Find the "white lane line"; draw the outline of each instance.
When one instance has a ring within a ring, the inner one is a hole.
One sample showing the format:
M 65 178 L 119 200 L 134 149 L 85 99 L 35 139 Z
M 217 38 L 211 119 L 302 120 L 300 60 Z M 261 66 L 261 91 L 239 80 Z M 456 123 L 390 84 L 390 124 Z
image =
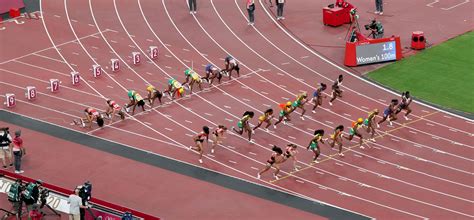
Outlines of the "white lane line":
M 335 164 L 342 167 L 343 166 L 345 166 L 343 164 L 336 162 L 335 163 Z
M 386 103 L 387 101 L 383 99 L 377 99 L 380 101 Z
M 93 46 L 90 47 L 93 49 L 97 49 L 95 50 L 99 49 L 99 47 Z
M 308 56 L 303 56 L 299 58 L 304 59 L 309 58 L 309 56 Z
M 259 170 L 259 169 L 255 167 L 251 167 L 251 169 L 255 170 Z
M 280 97 L 285 100 L 289 100 L 289 98 L 285 97 Z
M 348 179 L 344 177 L 339 177 L 338 179 L 343 181 L 347 181 Z
M 163 44 L 168 47 L 172 47 L 171 46 L 170 44 L 165 44 L 167 43 Z
M 282 65 L 287 65 L 291 63 L 289 62 L 285 62 L 285 63 L 280 64 Z
M 303 185 L 304 181 L 296 179 L 295 181 L 299 183 L 302 183 Z
M 357 169 L 362 172 L 367 172 L 367 170 L 362 168 Z
M 434 126 L 434 125 L 430 123 L 426 123 L 426 125 L 430 126 Z
M 452 119 L 452 117 L 447 115 L 442 116 L 449 119 Z
M 191 52 L 189 51 L 191 50 L 184 48 L 182 50 L 187 52 Z
M 184 121 L 188 123 L 194 123 L 192 121 L 186 120 Z
M 440 138 L 437 136 L 432 136 L 433 139 L 439 140 Z
M 271 105 L 267 104 L 261 104 L 266 107 L 271 108 Z
M 284 76 L 284 74 L 279 72 L 275 73 L 280 76 Z
M 356 157 L 362 158 L 362 155 L 361 155 L 354 153 L 353 155 Z
M 394 138 L 391 138 L 392 142 L 393 141 L 399 142 L 399 140 Z
M 317 187 L 323 190 L 327 190 L 327 187 L 321 186 Z
M 235 149 L 235 147 L 229 145 L 226 147 L 233 149 Z
M 118 42 L 114 40 L 110 40 L 110 42 L 114 43 L 118 43 Z
M 333 122 L 329 121 L 324 121 L 329 124 L 335 124 Z
M 448 8 L 440 8 L 443 10 L 450 10 L 459 6 L 467 3 L 471 1 L 469 0 L 465 0 L 465 1 L 455 5 Z
M 174 130 L 170 128 L 165 128 L 165 130 L 172 131 Z
M 148 72 L 145 73 L 151 76 L 152 75 L 154 75 L 152 73 Z
M 433 4 L 435 4 L 439 2 L 441 0 L 435 0 L 432 2 L 425 5 L 429 7 L 434 7 Z
M 231 109 L 231 107 L 226 105 L 224 105 L 225 108 L 230 109 Z
M 292 136 L 288 136 L 288 138 L 296 140 L 296 138 Z
M 421 111 L 425 113 L 431 113 L 429 111 L 423 110 Z
M 72 52 L 72 54 L 78 56 L 79 54 L 80 53 Z
M 142 122 L 150 126 L 152 126 L 152 123 L 146 122 Z
M 150 42 L 154 42 L 153 41 L 152 39 L 146 39 L 146 41 Z
M 54 17 L 59 18 L 60 18 L 62 17 L 58 15 L 54 15 Z
M 253 152 L 249 152 L 249 154 L 254 155 L 254 156 L 257 155 L 257 154 Z
M 95 27 L 95 25 L 91 24 L 87 24 L 90 25 L 88 26 Z
M 133 80 L 128 78 L 125 80 L 132 82 L 133 82 Z
M 108 85 L 107 86 L 107 87 L 113 89 L 115 87 Z
M 165 68 L 170 69 L 172 68 L 169 66 L 165 66 Z
M 324 175 L 324 173 L 319 171 L 314 171 L 317 173 L 321 175 Z
M 215 156 L 211 154 L 207 154 L 207 156 L 215 158 Z
M 226 121 L 233 122 L 233 120 L 231 119 L 225 118 Z
M 33 53 L 33 55 L 47 59 L 62 63 L 66 63 L 62 60 L 61 60 L 45 56 L 39 54 Z
M 69 64 L 76 67 L 77 67 L 77 65 L 72 63 Z
M 409 131 L 410 133 L 417 134 L 417 132 L 410 130 Z
M 170 58 L 173 56 L 166 54 L 165 53 L 165 57 Z
M 133 45 L 127 45 L 131 48 L 137 48 Z
M 350 117 L 351 117 L 351 115 L 346 113 L 344 113 L 345 116 Z
M 251 100 L 244 98 L 241 99 L 245 101 L 247 102 L 250 102 Z
M 237 162 L 236 161 L 228 160 L 230 163 L 237 164 Z
M 270 94 L 269 93 L 262 91 L 261 92 L 262 94 L 266 95 Z
M 422 148 L 424 147 L 418 144 L 414 144 L 413 146 L 418 148 Z
M 95 82 L 91 80 L 87 80 L 88 82 L 94 84 Z
M 361 106 L 361 108 L 368 110 L 369 108 L 365 106 Z
M 203 113 L 208 116 L 214 116 L 212 114 L 208 113 Z
M 456 129 L 450 128 L 452 129 L 448 129 L 453 132 L 458 132 L 458 130 Z
M 184 59 L 183 60 L 184 62 L 189 63 L 191 61 Z

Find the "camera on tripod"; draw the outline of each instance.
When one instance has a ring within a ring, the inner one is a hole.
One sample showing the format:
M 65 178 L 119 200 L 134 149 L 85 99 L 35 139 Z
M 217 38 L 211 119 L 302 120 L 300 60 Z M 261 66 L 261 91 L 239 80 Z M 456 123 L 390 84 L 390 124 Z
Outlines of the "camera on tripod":
M 364 26 L 366 30 L 372 29 L 376 29 L 377 28 L 376 25 L 376 21 L 375 20 L 371 20 L 373 21 L 369 24 L 364 25 Z
M 50 192 L 48 189 L 42 189 L 40 192 L 39 200 L 40 202 L 40 209 L 42 209 L 45 205 Z

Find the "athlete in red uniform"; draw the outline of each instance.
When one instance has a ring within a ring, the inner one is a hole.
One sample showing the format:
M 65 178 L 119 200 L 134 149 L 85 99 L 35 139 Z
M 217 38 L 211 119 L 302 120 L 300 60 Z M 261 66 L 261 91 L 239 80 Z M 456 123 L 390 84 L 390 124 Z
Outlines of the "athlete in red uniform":
M 95 109 L 91 107 L 89 107 L 84 110 L 85 118 L 79 118 L 79 121 L 75 120 L 73 120 L 74 124 L 77 125 L 82 125 L 82 127 L 85 127 L 85 119 L 89 124 L 89 128 L 92 128 L 92 124 L 95 119 L 99 127 L 103 127 L 104 123 L 104 121 L 100 113 Z
M 202 159 L 203 151 L 203 143 L 205 139 L 208 143 L 209 135 L 209 127 L 205 126 L 203 128 L 203 131 L 199 133 L 193 137 L 193 141 L 195 142 L 195 147 L 192 147 L 192 146 L 187 150 L 195 150 L 199 152 L 199 163 L 203 163 Z

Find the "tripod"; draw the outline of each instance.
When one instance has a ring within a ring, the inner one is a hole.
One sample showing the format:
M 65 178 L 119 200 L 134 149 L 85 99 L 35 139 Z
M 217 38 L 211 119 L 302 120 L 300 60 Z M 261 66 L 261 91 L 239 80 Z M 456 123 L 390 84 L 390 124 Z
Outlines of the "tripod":
M 43 204 L 45 205 L 40 206 L 40 209 L 43 216 L 51 215 L 53 214 L 47 214 L 43 212 L 42 211 L 42 210 L 45 206 L 56 215 L 59 217 L 62 215 L 60 214 L 49 205 L 47 204 Z
M 359 15 L 355 14 L 357 13 L 355 9 L 352 9 L 350 13 L 351 15 L 351 23 L 347 31 L 346 36 L 346 41 L 351 40 L 352 35 L 355 30 L 359 32 L 359 33 L 361 32 L 360 29 L 359 23 L 358 21 Z

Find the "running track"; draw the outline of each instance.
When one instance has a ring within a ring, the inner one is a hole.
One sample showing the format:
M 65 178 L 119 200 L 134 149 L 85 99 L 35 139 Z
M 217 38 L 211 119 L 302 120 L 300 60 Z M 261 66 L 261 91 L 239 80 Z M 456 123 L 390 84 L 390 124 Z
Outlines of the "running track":
M 205 1 L 199 4 L 199 14 L 193 16 L 185 13 L 186 1 L 161 1 L 140 0 L 136 1 L 42 1 L 43 27 L 50 41 L 42 42 L 45 50 L 2 62 L 0 68 L 2 76 L 0 93 L 23 94 L 25 86 L 36 85 L 40 93 L 39 99 L 30 103 L 19 99 L 19 105 L 12 111 L 187 162 L 313 199 L 376 218 L 405 219 L 415 218 L 452 219 L 468 219 L 474 216 L 472 166 L 473 158 L 473 122 L 413 103 L 412 121 L 399 120 L 392 128 L 383 124 L 376 143 L 366 143 L 373 148 L 359 149 L 352 143 L 345 143 L 346 157 L 340 158 L 323 144 L 322 151 L 322 163 L 309 166 L 312 154 L 304 150 L 313 130 L 320 128 L 330 131 L 339 124 L 348 125 L 358 117 L 365 117 L 367 111 L 374 108 L 383 109 L 394 95 L 374 87 L 348 74 L 312 53 L 282 31 L 261 8 L 256 8 L 260 16 L 256 27 L 247 27 L 244 4 L 234 1 Z M 242 63 L 241 77 L 173 102 L 143 113 L 138 110 L 135 116 L 101 130 L 85 130 L 70 125 L 71 118 L 80 116 L 83 109 L 88 106 L 103 110 L 105 96 L 126 103 L 126 90 L 135 89 L 144 94 L 145 85 L 150 83 L 160 88 L 165 87 L 166 79 L 173 76 L 182 82 L 184 69 L 192 65 L 200 72 L 208 62 L 222 67 L 225 54 L 231 54 Z M 214 155 L 207 155 L 202 165 L 198 164 L 194 154 L 183 149 L 192 144 L 190 136 L 199 131 L 204 124 L 214 127 L 218 124 L 233 126 L 244 111 L 252 110 L 259 114 L 267 108 L 292 99 L 301 91 L 312 92 L 319 81 L 329 84 L 340 74 L 345 74 L 344 97 L 329 108 L 325 102 L 315 115 L 308 110 L 304 121 L 294 115 L 292 123 L 269 133 L 259 129 L 254 137 L 256 144 L 248 144 L 244 138 L 230 134 Z M 271 153 L 270 144 L 284 145 L 290 141 L 301 146 L 299 157 L 301 171 L 290 173 L 290 163 L 284 164 L 281 180 L 274 182 L 266 172 L 260 181 L 254 177 Z M 155 61 L 147 60 L 139 66 L 130 65 L 131 52 L 137 51 L 145 54 L 150 45 L 160 46 L 160 58 Z M 123 68 L 116 74 L 105 69 L 107 75 L 94 80 L 89 72 L 93 63 L 108 67 L 110 58 L 119 58 Z M 46 89 L 49 78 L 59 78 L 63 83 L 59 94 L 50 94 Z M 78 87 L 70 84 L 69 71 L 81 72 L 84 80 Z M 52 42 L 59 49 L 49 48 Z

